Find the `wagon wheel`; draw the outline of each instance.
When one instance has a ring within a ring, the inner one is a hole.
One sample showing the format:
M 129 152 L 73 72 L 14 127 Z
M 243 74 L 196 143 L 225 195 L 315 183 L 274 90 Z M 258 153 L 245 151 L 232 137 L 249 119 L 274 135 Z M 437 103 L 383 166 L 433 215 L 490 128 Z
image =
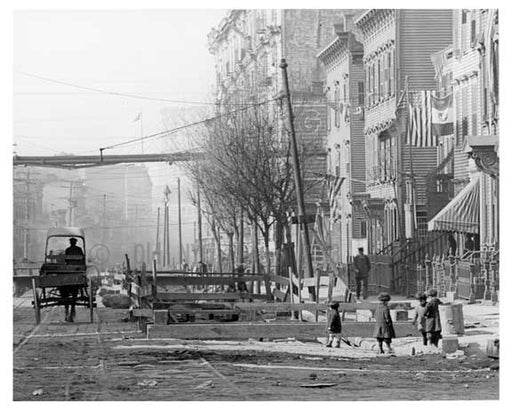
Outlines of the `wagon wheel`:
M 88 294 L 89 298 L 90 318 L 90 322 L 93 323 L 94 321 L 94 297 L 92 285 L 92 279 L 93 278 L 89 277 L 88 282 Z
M 32 278 L 33 301 L 33 303 L 35 311 L 36 324 L 40 324 L 40 308 L 39 299 L 37 291 L 36 280 L 35 278 Z

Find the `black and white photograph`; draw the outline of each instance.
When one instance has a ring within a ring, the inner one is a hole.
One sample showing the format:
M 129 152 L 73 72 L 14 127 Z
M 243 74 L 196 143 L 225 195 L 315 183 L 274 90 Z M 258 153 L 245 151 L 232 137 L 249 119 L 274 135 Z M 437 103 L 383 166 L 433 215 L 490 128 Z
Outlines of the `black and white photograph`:
M 185 4 L 110 2 L 47 2 L 14 3 L 4 16 L 10 21 L 12 62 L 3 76 L 10 81 L 9 112 L 3 113 L 12 130 L 5 137 L 5 260 L 8 264 L 4 286 L 12 295 L 5 294 L 9 342 L 3 347 L 13 358 L 4 371 L 13 384 L 4 394 L 14 405 L 31 402 L 282 402 L 348 402 L 390 406 L 395 402 L 446 406 L 465 401 L 501 406 L 506 386 L 500 387 L 500 264 L 500 18 L 505 14 L 501 8 L 468 8 L 473 2 L 402 4 L 379 2 L 377 8 L 360 8 L 365 2 Z

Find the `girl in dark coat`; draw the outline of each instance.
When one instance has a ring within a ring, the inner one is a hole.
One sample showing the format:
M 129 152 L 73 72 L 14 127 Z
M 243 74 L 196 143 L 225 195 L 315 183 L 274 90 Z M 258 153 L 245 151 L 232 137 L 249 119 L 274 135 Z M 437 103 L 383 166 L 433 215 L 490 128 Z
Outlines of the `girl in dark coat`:
M 379 347 L 379 353 L 384 354 L 383 346 L 383 342 L 385 342 L 387 346 L 388 352 L 392 354 L 393 350 L 391 346 L 391 340 L 396 337 L 391 317 L 389 308 L 387 305 L 391 298 L 389 294 L 385 293 L 381 293 L 377 298 L 382 302 L 377 308 L 375 312 L 375 317 L 376 321 L 373 336 L 377 339 Z
M 439 309 L 440 301 L 437 297 L 437 290 L 432 288 L 429 292 L 429 298 L 424 315 L 426 319 L 425 322 L 425 329 L 430 346 L 438 347 L 438 341 L 442 338 L 441 333 L 441 325 Z

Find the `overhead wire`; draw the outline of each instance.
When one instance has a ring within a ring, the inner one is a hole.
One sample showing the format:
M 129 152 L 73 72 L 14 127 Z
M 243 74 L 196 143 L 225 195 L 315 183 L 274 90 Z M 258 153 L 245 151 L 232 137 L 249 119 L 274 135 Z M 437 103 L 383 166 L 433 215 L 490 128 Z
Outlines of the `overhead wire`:
M 213 102 L 178 100 L 146 96 L 137 94 L 120 92 L 113 91 L 81 85 L 76 83 L 69 82 L 22 71 L 20 70 L 15 70 L 15 73 L 28 77 L 35 78 L 44 81 L 83 90 L 115 96 L 139 99 L 145 100 L 179 104 L 209 105 L 215 106 L 219 104 Z M 240 106 L 253 105 L 249 103 L 230 103 L 225 105 Z

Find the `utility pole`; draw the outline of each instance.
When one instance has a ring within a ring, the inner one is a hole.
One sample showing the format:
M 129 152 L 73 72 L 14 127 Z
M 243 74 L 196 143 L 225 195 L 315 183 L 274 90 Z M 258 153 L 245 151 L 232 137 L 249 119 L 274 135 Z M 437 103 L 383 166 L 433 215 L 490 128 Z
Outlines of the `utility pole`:
M 170 255 L 169 232 L 169 216 L 168 207 L 169 195 L 171 192 L 167 185 L 164 191 L 164 225 L 163 234 L 164 238 L 163 251 L 164 256 L 163 259 L 163 266 L 166 266 L 170 264 Z
M 73 181 L 70 181 L 69 191 L 68 206 L 68 218 L 67 225 L 70 226 L 74 226 L 73 215 L 73 210 L 74 206 L 73 199 Z
M 103 197 L 103 219 L 102 223 L 103 227 L 102 236 L 102 240 L 103 244 L 105 244 L 106 236 L 106 208 L 107 194 L 104 194 Z
M 161 262 L 160 253 L 159 233 L 160 227 L 160 207 L 158 207 L 157 210 L 157 219 L 156 236 L 155 247 L 154 251 L 157 256 L 157 259 L 159 263 Z
M 26 181 L 26 189 L 24 205 L 25 205 L 25 221 L 23 247 L 23 258 L 28 260 L 29 237 L 30 212 L 30 167 L 27 170 L 26 178 L 25 183 Z
M 201 209 L 200 194 L 199 185 L 197 185 L 197 213 L 198 235 L 198 241 L 199 257 L 199 261 L 204 262 L 203 259 L 202 235 L 202 224 Z
M 302 232 L 302 236 L 305 256 L 306 258 L 306 275 L 311 278 L 314 276 L 311 255 L 311 248 L 307 222 L 305 216 L 305 207 L 303 194 L 302 181 L 299 161 L 298 156 L 296 137 L 295 133 L 293 115 L 287 72 L 287 64 L 285 59 L 282 59 L 280 65 L 283 75 L 283 79 L 284 91 L 287 102 L 289 133 L 291 141 L 291 150 L 295 179 L 295 187 L 297 196 L 298 214 L 298 221 Z
M 240 212 L 240 222 L 239 235 L 238 254 L 239 264 L 243 266 L 244 254 L 244 216 L 243 207 L 241 207 Z
M 178 190 L 178 233 L 179 239 L 179 265 L 181 265 L 183 261 L 182 248 L 182 230 L 181 209 L 181 201 L 180 178 L 177 178 Z

